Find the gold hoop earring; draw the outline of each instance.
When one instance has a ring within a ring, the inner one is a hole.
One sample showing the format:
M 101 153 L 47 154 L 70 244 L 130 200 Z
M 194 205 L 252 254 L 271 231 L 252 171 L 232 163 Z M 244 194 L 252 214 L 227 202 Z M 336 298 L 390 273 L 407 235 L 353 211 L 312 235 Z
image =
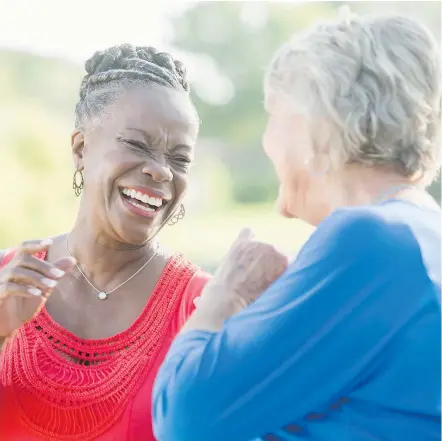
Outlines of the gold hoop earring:
M 183 204 L 181 204 L 181 206 L 180 210 L 176 215 L 172 216 L 168 222 L 168 225 L 171 226 L 175 225 L 178 221 L 183 219 L 185 215 L 185 209 Z
M 84 186 L 84 180 L 83 175 L 81 170 L 77 169 L 74 173 L 73 180 L 73 189 L 75 193 L 76 196 L 79 197 L 81 193 Z M 80 177 L 80 181 L 78 184 L 78 174 Z

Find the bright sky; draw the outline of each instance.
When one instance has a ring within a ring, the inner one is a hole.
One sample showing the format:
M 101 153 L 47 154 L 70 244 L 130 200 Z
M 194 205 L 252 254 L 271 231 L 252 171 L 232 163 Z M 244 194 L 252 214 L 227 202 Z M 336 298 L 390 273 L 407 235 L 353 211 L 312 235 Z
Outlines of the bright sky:
M 0 0 L 0 48 L 9 48 L 22 49 L 46 55 L 54 55 L 80 62 L 90 57 L 95 50 L 102 49 L 112 45 L 127 42 L 137 45 L 151 45 L 168 49 L 166 43 L 170 28 L 166 19 L 167 13 L 179 13 L 188 2 L 167 0 L 42 0 Z
M 181 0 L 0 0 L 0 49 L 13 49 L 24 50 L 42 55 L 59 57 L 83 64 L 94 52 L 117 44 L 128 43 L 135 45 L 151 45 L 163 50 L 170 51 L 178 58 L 185 62 L 188 69 L 189 78 L 198 84 L 198 93 L 215 104 L 221 104 L 229 100 L 233 92 L 231 83 L 221 78 L 211 60 L 194 60 L 190 54 L 182 54 L 171 48 L 168 43 L 172 30 L 167 18 L 171 15 L 178 15 L 196 2 Z M 218 79 L 217 87 L 213 88 L 214 80 Z M 198 69 L 202 62 L 205 69 Z M 209 83 L 206 78 L 212 78 Z

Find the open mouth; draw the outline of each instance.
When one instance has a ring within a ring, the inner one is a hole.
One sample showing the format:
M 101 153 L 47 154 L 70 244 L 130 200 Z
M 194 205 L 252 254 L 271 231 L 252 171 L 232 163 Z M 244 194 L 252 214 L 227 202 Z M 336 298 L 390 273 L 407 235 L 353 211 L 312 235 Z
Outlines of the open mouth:
M 122 188 L 120 191 L 121 195 L 127 202 L 136 207 L 146 212 L 152 213 L 160 210 L 163 206 L 167 204 L 167 200 L 159 198 L 150 196 L 146 194 L 136 190 L 127 188 Z

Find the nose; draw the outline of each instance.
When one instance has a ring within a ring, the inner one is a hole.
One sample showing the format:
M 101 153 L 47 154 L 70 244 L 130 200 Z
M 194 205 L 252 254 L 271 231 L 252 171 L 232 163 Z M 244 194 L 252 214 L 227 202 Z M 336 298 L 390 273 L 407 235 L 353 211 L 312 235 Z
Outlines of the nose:
M 173 178 L 172 172 L 169 167 L 165 161 L 158 161 L 152 159 L 146 163 L 143 167 L 142 172 L 151 176 L 154 181 L 159 182 L 171 181 Z

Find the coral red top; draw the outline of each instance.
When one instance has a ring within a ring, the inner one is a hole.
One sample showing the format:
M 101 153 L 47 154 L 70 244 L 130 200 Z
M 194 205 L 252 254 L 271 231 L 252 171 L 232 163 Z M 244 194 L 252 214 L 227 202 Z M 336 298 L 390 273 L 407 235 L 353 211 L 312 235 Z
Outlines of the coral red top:
M 151 418 L 151 392 L 156 373 L 166 354 L 170 343 L 194 308 L 194 302 L 210 276 L 178 255 L 170 259 L 144 309 L 136 321 L 125 331 L 113 337 L 99 340 L 83 340 L 64 329 L 52 320 L 44 307 L 33 320 L 22 326 L 16 334 L 5 346 L 0 358 L 0 441 L 35 441 L 39 440 L 62 441 L 153 441 Z M 7 253 L 0 267 L 12 259 L 13 253 Z M 44 259 L 45 255 L 40 253 L 39 258 Z

